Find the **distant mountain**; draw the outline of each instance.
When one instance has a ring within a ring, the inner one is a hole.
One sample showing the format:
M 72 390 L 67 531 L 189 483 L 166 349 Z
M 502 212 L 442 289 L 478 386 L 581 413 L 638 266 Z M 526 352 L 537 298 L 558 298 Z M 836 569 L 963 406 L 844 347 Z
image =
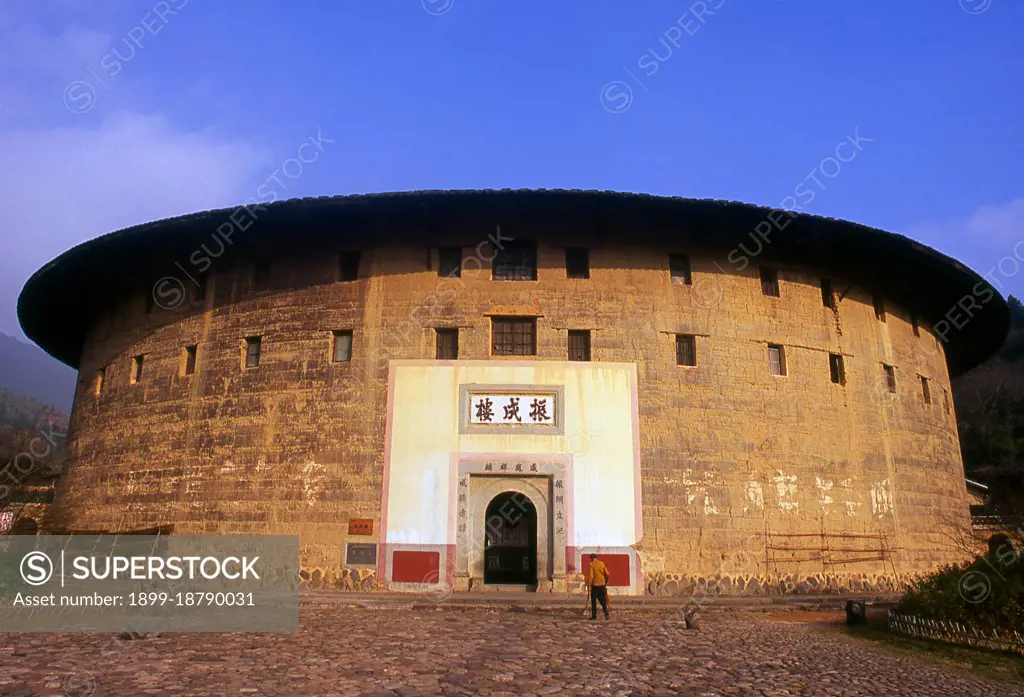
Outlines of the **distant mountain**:
M 5 428 L 20 431 L 34 432 L 52 423 L 58 433 L 66 433 L 69 420 L 69 413 L 65 410 L 58 409 L 35 400 L 0 388 L 0 428 Z
M 71 410 L 77 375 L 74 370 L 56 360 L 37 347 L 0 332 L 0 388 L 21 395 L 66 412 Z

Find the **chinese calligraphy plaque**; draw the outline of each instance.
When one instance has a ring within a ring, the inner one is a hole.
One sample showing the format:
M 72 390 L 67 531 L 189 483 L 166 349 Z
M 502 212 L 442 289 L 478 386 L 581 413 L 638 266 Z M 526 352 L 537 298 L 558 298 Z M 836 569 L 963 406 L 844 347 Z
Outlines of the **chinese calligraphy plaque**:
M 504 385 L 461 385 L 460 390 L 460 433 L 512 433 L 560 435 L 564 434 L 563 411 L 563 388 L 558 386 Z

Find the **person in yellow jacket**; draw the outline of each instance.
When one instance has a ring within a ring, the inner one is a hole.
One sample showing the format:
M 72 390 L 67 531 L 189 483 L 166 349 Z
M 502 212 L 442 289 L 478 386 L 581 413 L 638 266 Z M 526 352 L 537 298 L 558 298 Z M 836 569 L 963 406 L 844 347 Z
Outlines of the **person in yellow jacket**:
M 607 585 L 609 578 L 609 572 L 607 567 L 598 557 L 597 553 L 591 553 L 587 580 L 587 584 L 591 602 L 591 620 L 597 620 L 597 603 L 600 602 L 606 620 L 610 619 L 607 602 Z

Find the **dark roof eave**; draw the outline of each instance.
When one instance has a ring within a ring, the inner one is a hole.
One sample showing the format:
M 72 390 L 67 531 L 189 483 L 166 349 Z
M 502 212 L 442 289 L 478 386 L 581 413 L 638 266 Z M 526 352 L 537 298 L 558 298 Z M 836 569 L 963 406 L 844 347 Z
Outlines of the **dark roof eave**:
M 327 227 L 340 221 L 355 222 L 349 232 L 384 217 L 422 222 L 423 217 L 513 216 L 541 205 L 544 213 L 589 213 L 611 235 L 618 230 L 615 219 L 665 223 L 665 227 L 681 227 L 730 248 L 747 241 L 747 234 L 773 210 L 740 202 L 690 199 L 605 191 L 504 189 L 486 190 L 419 191 L 294 199 L 272 203 L 258 210 L 260 235 L 265 239 L 283 230 L 298 221 Z M 60 361 L 77 368 L 85 338 L 105 286 L 137 277 L 152 283 L 172 268 L 170 260 L 184 258 L 242 206 L 194 213 L 124 228 L 75 246 L 38 270 L 27 282 L 18 300 L 18 317 L 27 336 Z M 906 237 L 846 221 L 797 213 L 783 231 L 771 231 L 769 254 L 848 266 L 875 290 L 903 298 L 903 303 L 934 324 L 960 299 L 990 285 L 959 262 Z M 1001 346 L 1009 327 L 1009 307 L 993 288 L 993 297 L 964 327 L 950 332 L 946 347 L 951 374 L 956 375 L 984 361 Z M 722 238 L 718 231 L 734 224 L 739 226 L 738 239 Z

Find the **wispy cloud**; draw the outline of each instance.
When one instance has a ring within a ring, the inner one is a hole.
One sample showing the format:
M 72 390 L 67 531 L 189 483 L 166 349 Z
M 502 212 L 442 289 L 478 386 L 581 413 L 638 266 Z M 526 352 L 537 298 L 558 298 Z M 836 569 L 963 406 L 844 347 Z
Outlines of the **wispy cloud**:
M 5 230 L 0 245 L 0 331 L 20 335 L 15 318 L 14 301 L 23 283 L 33 271 L 70 246 L 118 228 L 151 220 L 236 203 L 246 184 L 273 161 L 268 149 L 240 139 L 224 139 L 214 132 L 181 130 L 159 115 L 120 112 L 109 116 L 96 126 L 0 130 L 0 148 L 5 166 L 0 167 L 0 189 L 5 203 L 0 208 L 0 229 Z
M 930 222 L 912 226 L 905 232 L 908 236 L 931 246 L 949 255 L 962 260 L 983 276 L 991 276 L 995 279 L 997 288 L 1004 294 L 1024 295 L 1024 197 L 1017 197 L 1004 203 L 981 206 L 965 219 L 939 222 Z

